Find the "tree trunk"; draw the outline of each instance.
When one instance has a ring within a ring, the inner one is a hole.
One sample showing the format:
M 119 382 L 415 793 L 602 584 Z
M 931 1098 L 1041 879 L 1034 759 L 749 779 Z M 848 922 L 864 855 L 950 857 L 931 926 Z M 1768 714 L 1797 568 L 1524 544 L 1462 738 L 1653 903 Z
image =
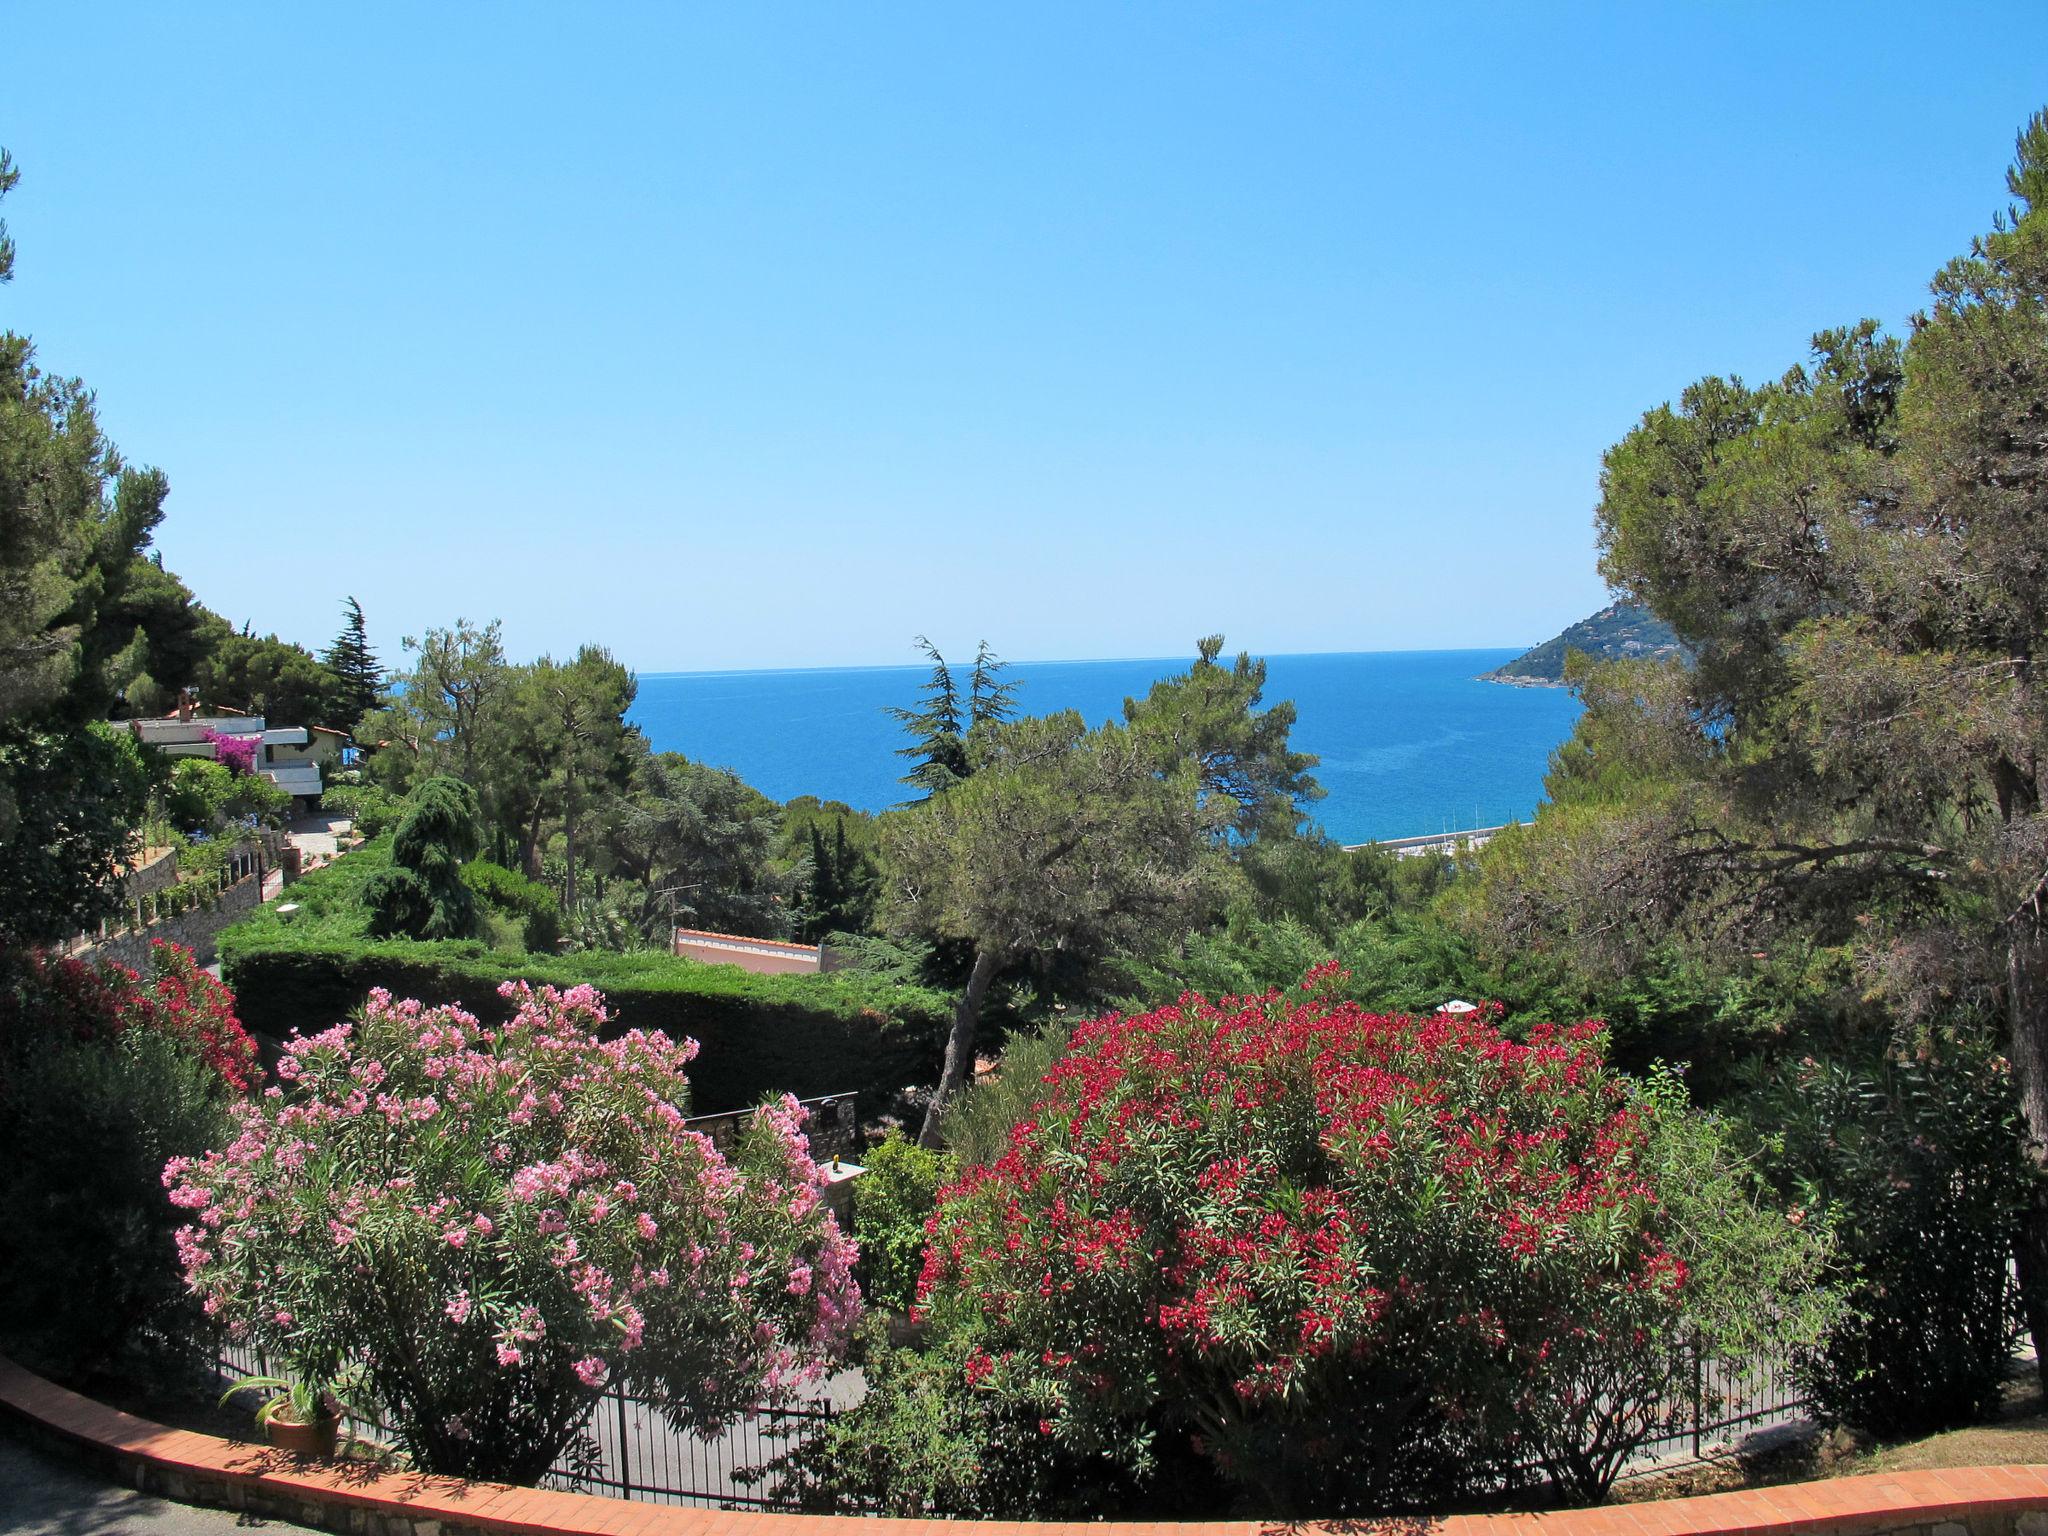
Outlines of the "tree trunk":
M 571 794 L 565 797 L 564 821 L 565 825 L 565 852 L 567 864 L 566 898 L 565 908 L 572 913 L 577 906 L 577 877 L 575 831 L 576 827 L 572 788 Z
M 919 1137 L 920 1146 L 936 1149 L 941 1143 L 940 1130 L 946 1109 L 967 1084 L 974 1066 L 976 1027 L 981 1006 L 997 969 L 996 952 L 984 945 L 978 945 L 968 983 L 957 1005 L 949 1032 L 940 1082 L 934 1092 Z
M 530 822 L 521 832 L 519 848 L 520 870 L 527 878 L 538 882 L 541 878 L 540 841 L 543 825 L 544 804 L 536 803 Z
M 2048 922 L 2044 922 L 2040 887 L 2008 919 L 2008 997 L 2012 1061 L 2024 1127 L 2024 1150 L 2037 1175 L 2033 1193 L 2021 1219 L 2016 1258 L 2025 1318 L 2035 1341 L 2038 1374 L 2048 1389 Z

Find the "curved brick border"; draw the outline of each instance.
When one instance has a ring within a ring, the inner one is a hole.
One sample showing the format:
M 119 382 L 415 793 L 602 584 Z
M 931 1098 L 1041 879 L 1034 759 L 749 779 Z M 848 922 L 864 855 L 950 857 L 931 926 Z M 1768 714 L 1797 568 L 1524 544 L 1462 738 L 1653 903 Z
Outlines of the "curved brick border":
M 1580 1511 L 1392 1520 L 1295 1527 L 1244 1521 L 1138 1524 L 930 1521 L 703 1511 L 410 1474 L 387 1474 L 301 1464 L 262 1447 L 157 1425 L 72 1393 L 0 1357 L 0 1410 L 114 1470 L 124 1481 L 174 1499 L 256 1512 L 358 1536 L 789 1536 L 1275 1536 L 1284 1529 L 1354 1536 L 1786 1536 L 1811 1531 L 1860 1536 L 1913 1532 L 1926 1536 L 2048 1536 L 2048 1466 L 2008 1466 L 1876 1475 Z

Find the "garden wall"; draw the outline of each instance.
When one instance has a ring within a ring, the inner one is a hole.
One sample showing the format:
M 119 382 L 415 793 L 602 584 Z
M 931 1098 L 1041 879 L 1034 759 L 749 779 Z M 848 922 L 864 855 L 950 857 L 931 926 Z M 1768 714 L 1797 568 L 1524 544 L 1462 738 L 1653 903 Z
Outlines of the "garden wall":
M 233 931 L 222 943 L 223 977 L 237 995 L 238 1014 L 247 1027 L 278 1040 L 302 1027 L 323 1028 L 348 1016 L 377 985 L 401 997 L 457 1003 L 486 1022 L 501 1022 L 511 1011 L 496 989 L 510 979 L 568 987 L 588 982 L 604 992 L 619 1029 L 640 1028 L 698 1040 L 702 1050 L 690 1068 L 693 1110 L 704 1113 L 746 1108 L 770 1093 L 791 1092 L 802 1098 L 857 1092 L 865 1114 L 883 1113 L 903 1087 L 937 1081 L 950 1003 L 937 993 L 842 975 L 764 976 L 659 954 L 546 956 L 511 954 L 471 942 L 430 943 L 353 941 L 313 935 L 301 941 L 287 926 L 265 920 L 259 928 Z
M 1357 1536 L 1786 1536 L 1817 1531 L 1848 1536 L 2048 1536 L 2048 1466 L 1984 1467 L 1865 1476 L 1643 1504 L 1547 1513 L 1350 1520 L 1332 1526 L 1237 1520 L 1168 1525 L 882 1520 L 684 1509 L 575 1494 L 299 1462 L 263 1448 L 154 1424 L 83 1398 L 0 1358 L 0 1410 L 45 1442 L 88 1460 L 116 1481 L 173 1499 L 288 1520 L 351 1536 L 912 1536 L 1260 1536 L 1326 1532 Z
M 220 891 L 212 907 L 197 907 L 173 917 L 157 920 L 142 928 L 121 931 L 89 945 L 90 952 L 97 958 L 147 972 L 151 944 L 159 940 L 189 947 L 200 965 L 210 965 L 217 956 L 217 936 L 227 927 L 261 904 L 262 875 L 251 873 Z
M 122 877 L 121 884 L 123 896 L 131 902 L 167 889 L 176 883 L 179 875 L 179 864 L 176 849 L 167 847 L 153 850 L 156 856 Z

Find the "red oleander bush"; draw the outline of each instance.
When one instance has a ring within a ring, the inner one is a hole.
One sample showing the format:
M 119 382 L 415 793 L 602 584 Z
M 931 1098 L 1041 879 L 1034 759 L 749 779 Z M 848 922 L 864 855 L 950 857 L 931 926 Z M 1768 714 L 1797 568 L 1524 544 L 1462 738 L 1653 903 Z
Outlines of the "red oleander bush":
M 45 1034 L 82 1042 L 109 1039 L 136 1028 L 182 1040 L 231 1090 L 247 1093 L 261 1074 L 256 1045 L 236 1017 L 233 993 L 199 966 L 192 949 L 157 939 L 151 943 L 149 973 L 146 977 L 126 967 L 27 950 L 6 962 L 8 993 L 0 1020 L 21 1042 Z
M 1035 1442 L 1043 1468 L 1003 1471 L 1015 1487 L 1094 1481 L 1135 1489 L 1156 1508 L 1176 1490 L 1221 1484 L 1255 1514 L 1329 1513 L 1425 1506 L 1546 1476 L 1577 1497 L 1600 1498 L 1630 1452 L 1668 1419 L 1692 1338 L 1711 1349 L 1786 1349 L 1816 1337 L 1826 1309 L 1812 1287 L 1824 1242 L 1755 1200 L 1747 1171 L 1673 1081 L 1637 1083 L 1607 1067 L 1594 1023 L 1507 1038 L 1493 1013 L 1392 1018 L 1324 998 L 1314 971 L 1296 995 L 1179 1003 L 1083 1025 L 1001 1157 L 942 1192 L 918 1294 L 982 1435 L 994 1414 L 1012 1462 Z
M 166 1379 L 196 1365 L 206 1338 L 200 1313 L 179 1282 L 173 1218 L 156 1180 L 165 1159 L 215 1144 L 227 1122 L 227 1110 L 259 1077 L 255 1047 L 236 1019 L 232 995 L 195 965 L 190 950 L 158 943 L 146 979 L 125 968 L 22 951 L 0 954 L 0 1186 L 0 1290 L 9 1300 L 0 1328 L 8 1346 L 72 1380 L 112 1375 Z

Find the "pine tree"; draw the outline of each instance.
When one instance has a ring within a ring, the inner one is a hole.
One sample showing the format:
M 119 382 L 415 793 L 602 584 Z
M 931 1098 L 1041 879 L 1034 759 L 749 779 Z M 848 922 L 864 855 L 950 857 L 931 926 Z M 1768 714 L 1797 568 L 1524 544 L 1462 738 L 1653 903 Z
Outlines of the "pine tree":
M 933 664 L 918 708 L 892 708 L 890 712 L 912 736 L 911 744 L 898 750 L 898 755 L 916 760 L 916 766 L 900 781 L 923 791 L 925 800 L 951 787 L 969 774 L 960 694 L 944 657 L 926 636 L 919 635 L 916 643 Z
M 1001 677 L 1008 665 L 996 657 L 985 639 L 979 644 L 970 680 L 969 701 L 970 728 L 988 723 L 1008 720 L 1015 714 L 1014 699 L 1017 683 Z
M 811 871 L 806 903 L 807 914 L 802 937 L 814 943 L 830 930 L 838 915 L 839 897 L 836 866 L 827 847 L 821 828 L 815 822 L 809 829 Z
M 378 659 L 369 646 L 363 612 L 357 599 L 350 595 L 345 601 L 346 618 L 342 629 L 322 658 L 325 664 L 341 680 L 346 701 L 351 711 L 350 725 L 375 709 L 383 690 L 384 674 Z
M 845 816 L 837 817 L 829 841 L 817 822 L 809 827 L 809 867 L 804 888 L 802 938 L 807 942 L 817 942 L 834 933 L 858 933 L 869 927 L 878 893 L 878 874 L 870 854 L 848 841 Z

